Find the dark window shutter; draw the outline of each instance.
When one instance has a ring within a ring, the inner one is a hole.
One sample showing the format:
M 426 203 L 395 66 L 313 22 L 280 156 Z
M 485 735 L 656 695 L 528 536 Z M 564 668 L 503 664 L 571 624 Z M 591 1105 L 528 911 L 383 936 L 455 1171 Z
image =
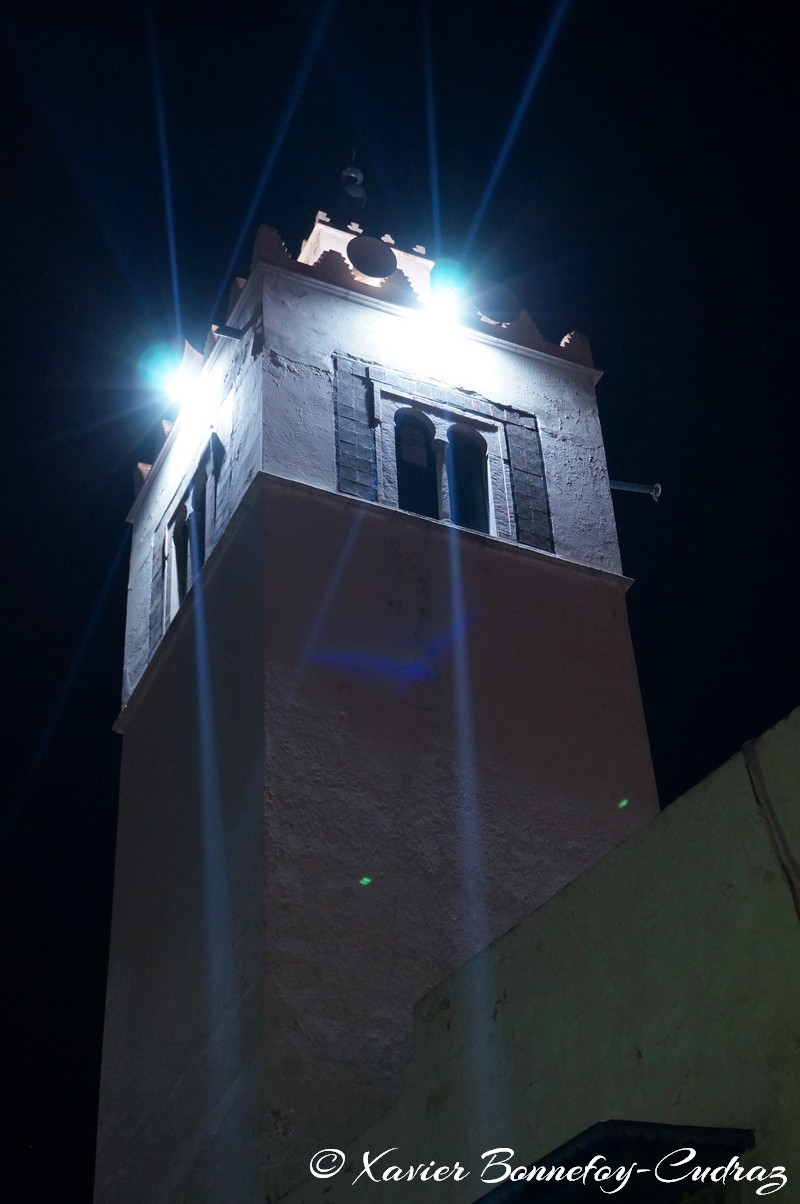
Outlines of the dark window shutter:
M 359 375 L 355 370 L 357 366 L 364 373 L 363 365 L 356 366 L 349 360 L 337 358 L 335 362 L 334 383 L 334 409 L 337 477 L 337 487 L 343 493 L 367 500 L 377 501 L 378 491 L 375 434 L 369 406 L 371 386 L 365 375 Z
M 548 551 L 553 551 L 552 530 L 539 434 L 536 428 L 508 423 L 506 429 L 518 542 Z

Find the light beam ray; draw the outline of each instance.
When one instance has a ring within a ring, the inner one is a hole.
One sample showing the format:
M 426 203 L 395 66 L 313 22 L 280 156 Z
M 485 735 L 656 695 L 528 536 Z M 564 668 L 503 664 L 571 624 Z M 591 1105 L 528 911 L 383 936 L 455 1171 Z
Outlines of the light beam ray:
M 482 1038 L 494 995 L 494 977 L 489 958 L 476 958 L 475 954 L 487 946 L 489 935 L 483 825 L 480 810 L 480 796 L 475 754 L 475 738 L 467 634 L 468 624 L 465 603 L 459 531 L 449 527 L 449 552 L 451 627 L 453 638 L 453 671 L 456 798 L 454 802 L 457 811 L 461 883 L 462 930 L 461 956 L 470 960 L 466 991 L 466 1031 L 471 1050 L 465 1082 L 466 1105 L 468 1114 L 474 1115 L 477 1100 L 486 1093 L 492 1080 L 486 1043 Z
M 159 149 L 170 272 L 175 318 L 175 336 L 180 339 L 182 335 L 182 329 L 178 277 L 173 200 L 167 136 L 164 99 L 156 35 L 155 20 L 152 9 L 148 7 L 148 33 L 153 86 L 153 94 Z
M 279 734 L 290 715 L 308 664 L 313 662 L 315 651 L 347 566 L 356 544 L 366 511 L 360 508 L 355 513 L 349 530 L 343 543 L 307 634 L 302 651 L 288 681 L 282 698 L 277 708 L 270 732 L 268 743 L 270 749 L 277 746 Z
M 213 320 L 224 293 L 228 288 L 244 243 L 249 234 L 259 204 L 285 140 L 290 125 L 317 57 L 325 35 L 336 7 L 336 0 L 323 0 L 304 54 L 270 147 L 260 173 L 249 205 L 244 216 L 240 230 L 222 277 L 222 281 L 212 307 L 211 320 Z
M 97 157 L 97 141 L 88 139 L 85 134 L 86 126 L 75 121 L 73 110 L 64 94 L 58 95 L 58 73 L 52 71 L 48 45 L 25 36 L 22 30 L 7 23 L 4 30 L 12 44 L 19 70 L 29 94 L 58 150 L 63 164 L 76 190 L 92 215 L 108 249 L 138 308 L 143 315 L 152 312 L 151 284 L 143 274 L 141 264 L 145 251 L 145 241 L 126 249 L 126 243 L 131 242 L 131 232 L 124 227 L 124 210 L 108 184 L 111 178 L 105 156 Z
M 488 942 L 488 936 L 485 907 L 485 895 L 483 842 L 474 748 L 474 730 L 467 636 L 469 621 L 465 606 L 459 534 L 455 528 L 449 527 L 449 549 L 451 628 L 454 691 L 455 765 L 458 795 L 457 804 L 461 825 L 461 856 L 464 894 L 463 898 L 466 956 L 471 956 Z
M 441 220 L 435 102 L 431 26 L 429 10 L 426 5 L 423 14 L 423 40 L 428 152 L 431 194 L 431 201 L 433 236 L 433 258 L 438 259 L 441 254 Z
M 526 78 L 524 86 L 504 139 L 463 244 L 461 258 L 465 259 L 469 256 L 480 225 L 484 217 L 519 131 L 536 87 L 542 76 L 572 0 L 556 0 L 556 3 Z
M 120 539 L 111 563 L 103 580 L 60 689 L 47 719 L 44 724 L 28 768 L 4 818 L 0 838 L 0 850 L 4 849 L 10 839 L 20 813 L 25 805 L 40 769 L 57 726 L 84 662 L 100 617 L 107 602 L 117 572 L 129 547 L 130 528 L 128 526 Z
M 207 1029 L 209 1045 L 209 1107 L 212 1112 L 217 1109 L 233 1085 L 235 1090 L 242 1057 L 241 1017 L 241 991 L 234 958 L 232 904 L 228 868 L 231 840 L 224 816 L 226 800 L 222 789 L 217 742 L 217 725 L 214 701 L 215 695 L 208 630 L 205 611 L 204 580 L 200 571 L 192 585 L 196 668 L 201 840 L 204 921 Z M 195 522 L 190 522 L 191 559 L 196 566 L 201 562 L 198 527 Z M 216 1143 L 212 1152 L 215 1176 L 223 1178 L 225 1158 Z M 233 1141 L 243 1142 L 243 1135 L 237 1132 Z
M 144 402 L 126 406 L 124 410 L 84 421 L 51 432 L 43 437 L 18 444 L 9 454 L 6 463 L 7 467 L 19 460 L 23 460 L 33 452 L 44 449 L 56 444 L 81 437 L 89 432 L 125 422 L 141 412 L 152 416 L 153 406 L 152 399 Z

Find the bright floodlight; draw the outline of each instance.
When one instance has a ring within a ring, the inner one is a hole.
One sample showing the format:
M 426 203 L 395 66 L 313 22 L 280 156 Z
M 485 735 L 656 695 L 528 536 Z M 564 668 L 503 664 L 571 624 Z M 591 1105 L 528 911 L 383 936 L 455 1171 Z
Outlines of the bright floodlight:
M 459 312 L 463 305 L 466 275 L 460 264 L 455 260 L 443 258 L 436 261 L 430 275 L 431 293 L 425 309 L 439 322 L 454 322 L 458 320 Z
M 181 405 L 192 394 L 194 382 L 183 363 L 183 353 L 172 343 L 161 343 L 148 348 L 140 358 L 138 367 L 140 379 L 146 387 L 155 391 L 165 393 L 174 404 Z
M 442 323 L 457 322 L 461 305 L 461 298 L 457 291 L 453 290 L 449 292 L 433 292 L 426 304 L 426 313 L 437 321 Z
M 140 378 L 145 386 L 154 389 L 163 389 L 165 380 L 180 367 L 182 354 L 174 344 L 165 342 L 153 345 L 146 350 L 139 359 L 138 368 Z
M 466 274 L 462 266 L 455 259 L 441 258 L 436 260 L 430 275 L 432 293 L 443 292 L 462 292 L 466 283 Z
M 196 382 L 188 376 L 184 368 L 180 367 L 166 376 L 162 386 L 170 400 L 180 406 L 192 396 L 196 386 Z

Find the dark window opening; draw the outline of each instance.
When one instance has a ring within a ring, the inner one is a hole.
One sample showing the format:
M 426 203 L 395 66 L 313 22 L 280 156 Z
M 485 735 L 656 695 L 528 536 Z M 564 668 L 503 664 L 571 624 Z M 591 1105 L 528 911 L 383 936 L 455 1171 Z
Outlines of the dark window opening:
M 489 534 L 489 521 L 486 476 L 487 447 L 485 442 L 479 434 L 460 427 L 452 427 L 448 435 L 447 460 L 448 485 L 450 496 L 451 519 L 456 525 Z
M 164 558 L 165 594 L 164 604 L 166 625 L 168 624 L 194 584 L 204 564 L 206 557 L 207 511 L 209 498 L 208 475 L 210 461 L 208 457 L 197 472 L 172 521 Z
M 189 584 L 189 543 L 190 539 L 188 518 L 186 505 L 182 503 L 175 517 L 173 531 L 175 578 L 175 588 L 178 605 L 182 602 L 188 592 Z
M 216 434 L 212 434 L 209 444 L 180 502 L 167 525 L 158 553 L 154 558 L 150 606 L 150 649 L 151 653 L 195 584 L 213 546 L 216 523 L 218 488 L 226 449 Z
M 424 420 L 409 413 L 399 413 L 395 419 L 395 437 L 397 468 L 398 504 L 401 509 L 435 519 L 439 518 L 439 496 L 438 477 L 432 432 Z
M 192 582 L 196 578 L 205 561 L 206 551 L 206 515 L 207 493 L 207 467 L 203 465 L 192 483 L 190 494 L 189 535 L 189 547 L 191 562 L 191 572 Z

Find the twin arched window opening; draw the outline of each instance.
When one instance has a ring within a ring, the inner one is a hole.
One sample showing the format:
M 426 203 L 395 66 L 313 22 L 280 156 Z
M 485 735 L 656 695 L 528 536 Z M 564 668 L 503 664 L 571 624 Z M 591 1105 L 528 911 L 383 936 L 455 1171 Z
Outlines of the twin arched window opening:
M 216 505 L 216 481 L 223 447 L 215 435 L 212 440 L 168 526 L 163 551 L 163 628 L 169 625 L 177 610 L 193 586 L 205 562 L 208 549 L 208 534 L 213 532 L 213 524 Z
M 206 548 L 207 466 L 205 463 L 200 466 L 174 516 L 167 534 L 167 545 L 165 549 L 165 573 L 167 587 L 165 601 L 165 621 L 169 622 L 191 588 L 205 561 Z
M 395 415 L 395 442 L 397 465 L 398 504 L 401 509 L 439 520 L 447 517 L 456 525 L 489 534 L 489 514 L 487 484 L 487 444 L 478 433 L 466 427 L 455 425 L 449 428 L 446 446 L 440 450 L 435 444 L 433 426 L 425 417 L 410 411 L 401 411 Z M 449 506 L 442 505 L 446 496 Z

